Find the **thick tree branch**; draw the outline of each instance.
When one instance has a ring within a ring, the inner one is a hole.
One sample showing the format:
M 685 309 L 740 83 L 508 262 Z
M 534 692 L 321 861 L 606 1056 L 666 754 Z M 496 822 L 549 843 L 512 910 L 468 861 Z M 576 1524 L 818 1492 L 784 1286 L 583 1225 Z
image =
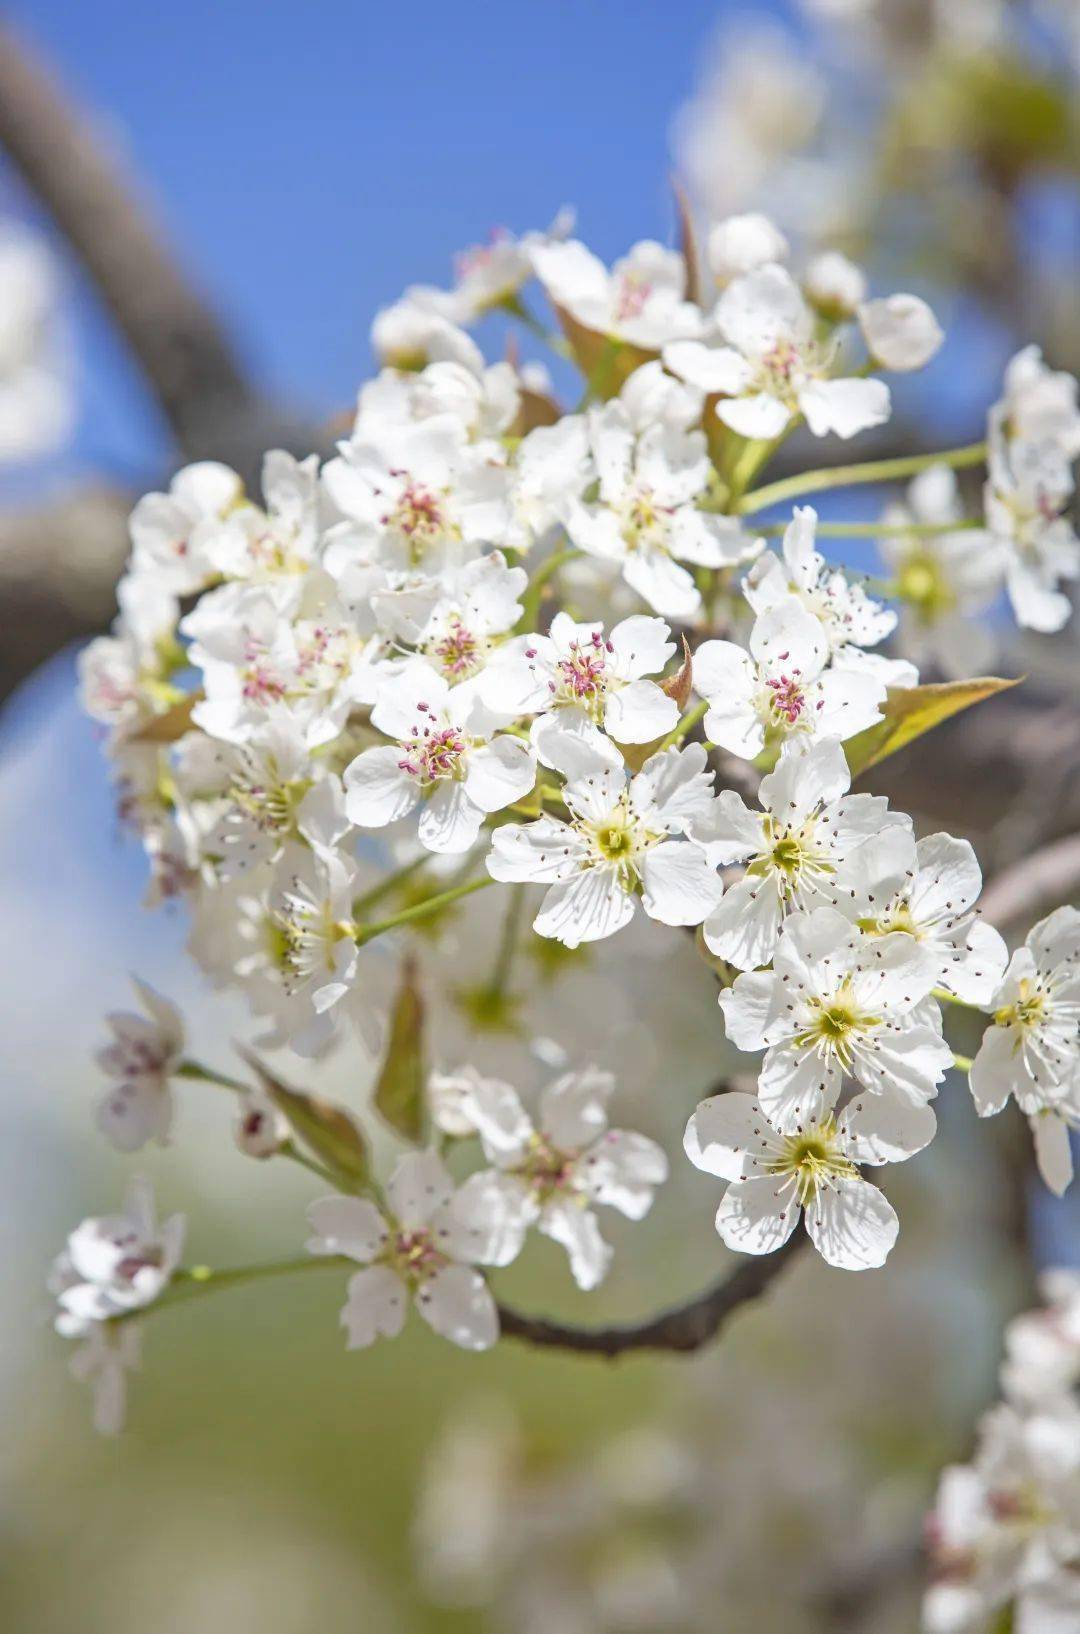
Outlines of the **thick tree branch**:
M 214 314 L 180 268 L 93 121 L 82 115 L 10 28 L 0 25 L 0 143 L 82 264 L 136 358 L 186 459 L 214 457 L 233 465 L 249 483 L 257 476 L 258 462 L 267 446 L 285 446 L 302 453 L 319 446 L 313 432 L 282 417 L 254 388 Z
M 746 1259 L 734 1272 L 712 1285 L 696 1298 L 637 1324 L 616 1325 L 600 1328 L 585 1328 L 562 1324 L 543 1317 L 532 1317 L 505 1306 L 498 1307 L 502 1334 L 538 1346 L 613 1358 L 632 1351 L 665 1351 L 685 1354 L 703 1347 L 715 1338 L 726 1321 L 738 1308 L 763 1294 L 802 1247 L 806 1238 L 799 1232 L 772 1255 Z

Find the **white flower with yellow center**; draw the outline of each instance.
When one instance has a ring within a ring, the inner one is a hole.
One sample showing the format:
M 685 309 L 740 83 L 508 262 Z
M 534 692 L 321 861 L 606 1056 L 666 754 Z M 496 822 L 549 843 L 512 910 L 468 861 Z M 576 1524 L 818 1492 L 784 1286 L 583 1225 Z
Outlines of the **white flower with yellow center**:
M 544 883 L 549 886 L 533 927 L 539 935 L 551 937 L 571 947 L 612 935 L 632 920 L 638 898 L 649 916 L 671 926 L 700 924 L 723 891 L 701 848 L 678 836 L 708 807 L 712 783 L 703 746 L 694 744 L 682 750 L 672 748 L 652 756 L 628 783 L 623 773 L 598 762 L 596 770 L 570 780 L 562 793 L 570 818 L 564 821 L 547 816 L 528 824 L 500 826 L 495 832 L 487 867 L 495 880 Z
M 716 1215 L 716 1229 L 727 1247 L 739 1252 L 761 1254 L 774 1251 L 790 1238 L 804 1210 L 808 1234 L 825 1261 L 839 1268 L 858 1270 L 882 1265 L 898 1235 L 899 1223 L 893 1209 L 879 1189 L 861 1177 L 858 1165 L 903 1161 L 925 1147 L 935 1135 L 936 1120 L 931 1107 L 901 1102 L 893 1097 L 857 1096 L 836 1118 L 825 1112 L 784 1133 L 769 1121 L 757 1099 L 749 1095 L 728 1092 L 701 1102 L 687 1124 L 684 1146 L 693 1165 L 729 1183 Z
M 619 398 L 589 411 L 587 428 L 600 486 L 596 502 L 586 503 L 574 497 L 567 506 L 565 524 L 572 543 L 588 554 L 620 565 L 625 582 L 663 617 L 688 618 L 700 607 L 700 594 L 689 567 L 719 568 L 747 560 L 759 548 L 744 535 L 736 519 L 699 510 L 697 500 L 704 496 L 712 472 L 703 432 L 687 430 L 671 418 L 652 422 L 639 432 L 643 388 L 632 374 Z
M 932 1099 L 954 1056 L 941 1037 L 939 1012 L 929 999 L 938 972 L 936 959 L 908 935 L 867 936 L 830 906 L 788 916 L 775 950 L 772 970 L 742 974 L 719 998 L 730 1040 L 740 1049 L 766 1052 L 759 1080 L 759 1100 L 775 1129 L 793 1134 L 810 1121 L 820 1121 L 837 1102 L 845 1078 L 854 1078 L 867 1090 L 921 1105 Z
M 823 739 L 803 749 L 797 742 L 786 745 L 775 770 L 763 778 L 759 789 L 760 812 L 750 810 L 734 790 L 723 790 L 705 815 L 692 823 L 689 836 L 704 849 L 711 864 L 721 868 L 745 861 L 746 870 L 704 922 L 703 935 L 709 950 L 745 971 L 768 964 L 787 915 L 835 902 L 849 891 L 848 871 L 852 853 L 883 830 L 908 829 L 910 821 L 904 814 L 889 812 L 886 799 L 865 794 L 848 795 L 851 778 L 843 750 L 837 739 Z
M 407 1153 L 399 1162 L 387 1186 L 387 1214 L 367 1199 L 337 1195 L 312 1204 L 307 1214 L 314 1234 L 306 1245 L 312 1254 L 342 1256 L 364 1267 L 351 1278 L 341 1317 L 350 1349 L 367 1347 L 379 1336 L 394 1337 L 402 1330 L 410 1297 L 420 1315 L 434 1331 L 465 1349 L 485 1350 L 497 1342 L 499 1327 L 495 1302 L 477 1265 L 506 1265 L 521 1245 L 504 1231 L 501 1198 L 483 1173 L 473 1176 L 458 1190 L 436 1152 Z
M 829 643 L 821 624 L 794 596 L 786 596 L 756 618 L 749 640 L 749 651 L 732 641 L 705 641 L 694 653 L 694 689 L 709 703 L 704 725 L 708 739 L 744 759 L 755 759 L 767 745 L 777 747 L 792 737 L 807 742 L 826 737 L 846 740 L 880 719 L 886 692 L 885 682 L 876 675 L 852 669 L 828 667 Z
M 1003 981 L 990 1001 L 992 1024 L 987 1028 L 971 1069 L 970 1084 L 977 1111 L 983 1117 L 998 1113 L 1012 1095 L 1031 1123 L 1040 1169 L 1048 1185 L 1057 1193 L 1065 1190 L 1073 1175 L 1068 1129 L 1080 1126 L 1080 912 L 1066 905 L 1032 927 L 1023 946 L 1014 951 Z

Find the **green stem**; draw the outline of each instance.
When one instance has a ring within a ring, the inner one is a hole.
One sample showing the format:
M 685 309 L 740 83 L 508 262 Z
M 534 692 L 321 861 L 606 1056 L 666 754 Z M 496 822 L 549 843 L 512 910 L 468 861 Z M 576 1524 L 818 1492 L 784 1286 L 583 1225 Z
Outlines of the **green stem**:
M 442 892 L 387 918 L 369 925 L 356 927 L 355 936 L 356 943 L 361 946 L 385 933 L 427 918 L 455 902 L 479 890 L 486 888 L 495 882 L 491 877 L 485 877 L 452 888 Z
M 821 490 L 851 486 L 867 483 L 888 482 L 914 476 L 934 465 L 945 465 L 955 469 L 985 463 L 987 443 L 981 442 L 957 449 L 815 470 L 767 485 L 747 494 L 732 507 L 735 514 L 752 514 L 792 497 Z
M 953 1067 L 959 1071 L 970 1072 L 973 1065 L 972 1058 L 962 1055 L 954 1053 L 953 1062 Z
M 365 893 L 354 900 L 352 907 L 353 918 L 359 918 L 366 911 L 402 886 L 422 868 L 431 862 L 431 853 L 424 853 L 385 878 Z
M 205 1294 L 257 1281 L 326 1266 L 344 1268 L 355 1263 L 342 1256 L 306 1256 L 301 1258 L 215 1271 L 205 1265 L 177 1271 L 168 1286 L 152 1304 L 136 1308 L 110 1319 L 114 1324 L 144 1317 L 151 1313 L 201 1297 Z
M 500 999 L 506 991 L 517 947 L 522 915 L 525 904 L 525 883 L 515 883 L 511 888 L 491 978 L 488 991 L 493 999 Z
M 674 730 L 663 739 L 657 752 L 679 745 L 687 734 L 699 721 L 703 719 L 709 707 L 707 701 L 702 700 L 684 715 Z
M 516 319 L 539 340 L 561 357 L 572 357 L 572 350 L 564 337 L 555 331 L 549 330 L 542 321 L 527 305 L 519 293 L 515 292 L 499 303 L 503 310 Z
M 175 1071 L 174 1076 L 218 1085 L 236 1093 L 247 1095 L 252 1092 L 251 1086 L 193 1060 L 184 1060 Z
M 305 1154 L 290 1139 L 278 1149 L 278 1154 L 288 1158 L 318 1177 L 336 1191 L 341 1190 L 341 1177 Z

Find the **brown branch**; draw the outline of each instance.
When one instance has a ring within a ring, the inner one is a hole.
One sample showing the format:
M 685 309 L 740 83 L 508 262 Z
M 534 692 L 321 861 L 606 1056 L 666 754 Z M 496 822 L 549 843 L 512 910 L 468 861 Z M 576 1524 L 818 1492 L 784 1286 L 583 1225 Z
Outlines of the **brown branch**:
M 1040 909 L 1066 901 L 1080 888 L 1080 834 L 1073 834 L 1044 847 L 1028 856 L 990 881 L 982 894 L 980 904 L 984 917 L 1001 928 L 1035 918 Z
M 639 1323 L 586 1329 L 524 1314 L 500 1304 L 499 1311 L 502 1334 L 534 1345 L 614 1358 L 631 1351 L 665 1351 L 684 1354 L 701 1348 L 714 1339 L 728 1319 L 738 1308 L 763 1294 L 802 1247 L 806 1239 L 798 1233 L 772 1255 L 747 1259 L 738 1269 L 691 1300 Z
M 186 459 L 214 457 L 234 466 L 250 485 L 256 479 L 263 451 L 276 445 L 303 454 L 324 445 L 327 439 L 280 412 L 254 387 L 212 310 L 184 273 L 93 119 L 81 113 L 11 28 L 0 24 L 0 143 L 78 258 L 131 349 Z

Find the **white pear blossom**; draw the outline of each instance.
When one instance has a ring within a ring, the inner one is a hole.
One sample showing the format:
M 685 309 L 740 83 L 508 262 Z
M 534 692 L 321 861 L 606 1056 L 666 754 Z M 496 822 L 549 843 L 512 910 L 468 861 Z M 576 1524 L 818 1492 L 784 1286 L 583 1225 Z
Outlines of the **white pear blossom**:
M 259 1160 L 264 1160 L 282 1151 L 290 1139 L 290 1127 L 287 1120 L 262 1090 L 248 1090 L 241 1098 L 234 1124 L 234 1139 L 239 1152 Z
M 900 530 L 906 524 L 943 529 L 939 532 L 882 533 L 877 545 L 892 574 L 899 606 L 898 649 L 918 665 L 933 664 L 950 680 L 985 672 L 992 659 L 996 644 L 991 631 L 978 622 L 978 615 L 987 610 L 1002 587 L 1005 563 L 1001 546 L 986 529 L 961 526 L 964 514 L 955 472 L 945 465 L 931 465 L 910 483 L 903 503 L 892 503 L 881 513 L 884 527 Z M 950 523 L 958 524 L 957 531 L 947 531 Z
M 928 304 L 919 297 L 909 294 L 896 294 L 889 297 L 863 302 L 858 308 L 858 317 L 864 340 L 874 360 L 893 372 L 907 372 L 923 368 L 938 351 L 944 340 L 944 334 Z
M 453 360 L 432 363 L 418 371 L 386 369 L 361 388 L 351 439 L 355 444 L 391 425 L 404 427 L 444 415 L 456 420 L 469 444 L 482 445 L 484 455 L 502 461 L 498 439 L 508 433 L 520 411 L 521 401 L 518 377 L 512 365 L 504 361 L 485 367 L 481 358 L 475 368 Z
M 838 1268 L 856 1270 L 878 1267 L 884 1263 L 900 1230 L 896 1214 L 882 1192 L 859 1174 L 859 1165 L 903 1161 L 930 1144 L 937 1125 L 930 1106 L 907 1104 L 892 1098 L 858 1096 L 835 1117 L 827 1111 L 811 1115 L 787 1131 L 771 1122 L 754 1096 L 727 1092 L 701 1102 L 687 1124 L 684 1145 L 694 1166 L 729 1182 L 716 1216 L 716 1228 L 726 1246 L 740 1253 L 771 1253 L 789 1239 L 804 1209 L 808 1234 L 825 1261 Z
M 153 572 L 161 585 L 180 595 L 202 589 L 214 575 L 206 545 L 215 536 L 224 518 L 243 500 L 243 484 L 235 472 L 218 462 L 204 461 L 183 468 L 172 480 L 168 494 L 152 493 L 141 498 L 132 513 L 129 526 L 133 547 L 133 565 L 136 572 Z
M 445 300 L 432 304 L 430 292 L 417 287 L 406 292 L 401 299 L 377 313 L 371 328 L 371 343 L 380 361 L 387 366 L 402 370 L 420 370 L 430 362 L 453 361 L 470 368 L 483 368 L 483 357 L 475 342 L 443 309 Z
M 535 756 L 528 745 L 509 733 L 492 733 L 488 711 L 468 689 L 451 687 L 445 677 L 418 661 L 387 682 L 372 713 L 372 724 L 396 743 L 365 750 L 345 769 L 346 814 L 358 827 L 382 827 L 403 817 L 422 804 L 418 833 L 421 843 L 431 851 L 456 853 L 467 850 L 475 841 L 485 816 L 526 797 L 535 783 Z
M 764 265 L 786 260 L 789 253 L 789 244 L 783 233 L 769 217 L 757 211 L 728 217 L 716 223 L 710 230 L 707 243 L 708 265 L 717 283 L 723 285 Z
M 484 543 L 500 542 L 507 523 L 506 470 L 483 449 L 470 443 L 458 417 L 445 412 L 411 424 L 370 425 L 365 418 L 360 436 L 339 445 L 340 454 L 323 468 L 323 481 L 330 499 L 347 520 L 324 552 L 327 569 L 337 575 L 351 562 L 376 563 L 397 574 L 420 570 L 430 574 L 463 564 Z
M 1062 628 L 1071 614 L 1071 604 L 1060 584 L 1080 577 L 1080 541 L 1064 512 L 1074 491 L 1073 477 L 1056 444 L 1013 440 L 1003 436 L 1003 410 L 1000 404 L 990 415 L 989 477 L 984 493 L 986 524 L 1003 562 L 1008 593 L 1018 624 L 1048 634 Z
M 870 935 L 908 934 L 937 960 L 936 984 L 964 1004 L 986 1006 L 1001 985 L 1009 955 L 1001 933 L 980 919 L 974 909 L 982 887 L 981 871 L 972 844 L 941 832 L 916 840 L 909 827 L 900 833 L 874 834 L 850 859 L 836 903 Z
M 1052 371 L 1047 367 L 1037 346 L 1032 345 L 1024 348 L 1013 357 L 1005 371 L 1003 395 L 1000 406 L 1009 436 L 1023 443 L 1050 445 L 1066 464 L 1080 458 L 1080 408 L 1077 379 L 1063 371 Z
M 629 782 L 622 773 L 598 762 L 596 770 L 571 779 L 562 792 L 569 820 L 544 816 L 532 823 L 504 825 L 496 829 L 486 866 L 495 880 L 544 883 L 549 887 L 532 928 L 571 947 L 611 935 L 631 922 L 639 895 L 646 914 L 666 925 L 700 924 L 721 895 L 722 887 L 699 846 L 679 837 L 708 806 L 712 783 L 703 746 L 694 744 L 682 749 L 673 748 L 653 755 Z
M 90 1323 L 82 1340 L 69 1359 L 70 1374 L 80 1383 L 88 1383 L 92 1389 L 92 1421 L 95 1431 L 101 1435 L 116 1435 L 122 1430 L 126 1414 L 127 1374 L 139 1368 L 141 1359 L 141 1331 L 133 1320 L 119 1324 L 103 1321 Z
M 897 613 L 869 597 L 861 585 L 850 581 L 842 570 L 830 566 L 816 548 L 817 513 L 811 506 L 796 507 L 783 536 L 781 556 L 766 551 L 750 568 L 743 586 L 746 599 L 755 613 L 763 613 L 793 595 L 820 623 L 828 642 L 830 659 L 841 668 L 847 660 L 857 663 L 865 656 L 859 649 L 876 646 L 890 635 L 897 624 Z
M 476 682 L 502 647 L 522 613 L 520 598 L 529 580 L 524 568 L 508 566 L 502 552 L 496 551 L 436 580 L 428 580 L 399 590 L 377 593 L 373 602 L 384 628 L 396 641 L 424 658 L 452 687 Z
M 516 1237 L 505 1232 L 501 1197 L 481 1172 L 457 1189 L 436 1152 L 411 1152 L 399 1160 L 386 1188 L 388 1212 L 384 1215 L 372 1200 L 337 1195 L 315 1202 L 307 1212 L 313 1235 L 306 1245 L 312 1254 L 342 1256 L 364 1267 L 350 1279 L 341 1318 L 350 1349 L 365 1348 L 379 1336 L 396 1337 L 403 1327 L 410 1297 L 420 1315 L 434 1331 L 465 1349 L 486 1350 L 496 1342 L 499 1332 L 497 1306 L 477 1265 L 506 1265 L 518 1250 Z
M 210 568 L 230 579 L 259 579 L 303 571 L 312 561 L 319 538 L 319 460 L 313 454 L 300 462 L 283 450 L 272 450 L 264 457 L 261 480 L 265 509 L 238 496 L 217 523 L 211 520 L 202 523 L 199 536 L 202 551 Z
M 1044 1272 L 1038 1282 L 1043 1305 L 1012 1320 L 1005 1330 L 1005 1357 L 1001 1371 L 1002 1390 L 1013 1403 L 1028 1409 L 1045 1401 L 1067 1399 L 1080 1382 L 1080 1274 L 1065 1268 Z
M 671 618 L 690 618 L 700 605 L 700 593 L 686 565 L 716 568 L 743 561 L 756 552 L 734 519 L 702 511 L 695 502 L 706 493 L 711 471 L 704 434 L 660 423 L 636 436 L 632 408 L 628 406 L 624 396 L 588 412 L 589 438 L 599 480 L 598 500 L 588 503 L 575 499 L 568 504 L 565 522 L 572 543 L 589 554 L 620 565 L 624 579 L 656 612 Z
M 803 418 L 815 437 L 832 433 L 847 438 L 886 421 L 891 410 L 888 388 L 876 379 L 831 377 L 834 349 L 816 339 L 814 315 L 791 275 L 781 266 L 772 263 L 733 281 L 721 295 L 713 315 L 716 344 L 696 341 L 668 345 L 663 360 L 673 372 L 707 392 L 721 394 L 716 411 L 723 423 L 744 437 L 768 439 L 779 437 L 794 419 Z
M 807 610 L 799 598 L 788 594 L 757 616 L 749 637 L 749 651 L 731 641 L 707 641 L 697 648 L 693 658 L 694 688 L 709 704 L 704 724 L 708 738 L 739 757 L 752 760 L 766 748 L 793 738 L 809 741 L 831 736 L 845 741 L 881 718 L 886 689 L 884 681 L 875 674 L 849 668 L 828 667 L 829 643 L 822 621 Z
M 689 833 L 714 866 L 724 868 L 737 863 L 747 864 L 743 877 L 728 885 L 723 897 L 704 922 L 703 933 L 709 950 L 741 969 L 751 970 L 769 963 L 787 914 L 837 903 L 850 889 L 852 853 L 873 837 L 910 828 L 910 819 L 889 810 L 886 799 L 864 793 L 850 795 L 850 774 L 841 744 L 835 739 L 822 739 L 803 749 L 796 742 L 786 745 L 775 770 L 762 779 L 758 793 L 761 811 L 752 811 L 734 790 L 723 790 L 707 812 L 691 823 Z
M 118 735 L 131 735 L 179 700 L 179 695 L 169 686 L 168 677 L 179 654 L 175 634 L 180 607 L 175 593 L 159 584 L 155 575 L 129 574 L 117 588 L 119 612 L 109 635 L 96 638 L 79 654 L 79 674 L 83 706 L 91 717 L 112 728 Z
M 1011 1095 L 1031 1124 L 1040 1169 L 1051 1190 L 1063 1193 L 1073 1177 L 1068 1129 L 1080 1126 L 1080 911 L 1065 905 L 1035 925 L 1010 960 L 1002 982 L 989 1001 L 993 1021 L 984 1034 L 970 1072 L 970 1084 L 977 1111 L 982 1118 L 1000 1112 Z
M 656 353 L 668 342 L 700 332 L 701 312 L 686 298 L 686 270 L 682 255 L 651 240 L 640 241 L 609 269 L 577 239 L 563 243 L 550 243 L 534 249 L 532 258 L 534 269 L 551 302 L 587 329 Z
M 866 276 L 862 269 L 839 251 L 827 251 L 816 256 L 807 265 L 802 282 L 804 292 L 813 307 L 828 320 L 834 322 L 852 317 L 865 297 L 867 285 Z
M 486 1177 L 504 1203 L 506 1230 L 518 1250 L 532 1225 L 567 1249 L 574 1280 L 584 1289 L 595 1288 L 606 1274 L 613 1252 L 600 1233 L 592 1204 L 611 1206 L 635 1221 L 643 1218 L 651 1206 L 654 1190 L 667 1178 L 668 1162 L 657 1143 L 636 1132 L 608 1128 L 607 1104 L 614 1089 L 614 1076 L 593 1068 L 565 1074 L 547 1086 L 540 1095 L 538 1120 L 534 1123 L 511 1084 L 486 1078 L 468 1069 L 441 1080 L 444 1100 L 453 1082 L 456 1102 L 452 1117 L 478 1132 L 487 1159 L 494 1167 Z
M 505 543 L 519 550 L 527 550 L 547 537 L 563 520 L 571 502 L 580 498 L 592 478 L 593 471 L 586 420 L 583 415 L 566 415 L 552 426 L 538 426 L 523 438 L 514 461 L 507 501 L 509 514 Z
M 97 1052 L 98 1063 L 115 1081 L 97 1107 L 97 1126 L 117 1149 L 128 1152 L 138 1150 L 152 1139 L 164 1144 L 172 1126 L 173 1108 L 170 1081 L 183 1060 L 185 1037 L 182 1019 L 176 1007 L 145 983 L 133 977 L 133 984 L 147 1014 L 113 1011 L 106 1018 L 114 1036 L 112 1041 Z
M 69 1235 L 65 1248 L 54 1264 L 49 1284 L 61 1307 L 54 1326 L 67 1337 L 85 1337 L 95 1325 L 138 1310 L 153 1302 L 168 1284 L 179 1263 L 185 1228 L 183 1215 L 172 1215 L 158 1226 L 151 1188 L 145 1180 L 136 1179 L 129 1187 L 122 1214 L 87 1218 Z
M 1001 1404 L 984 1416 L 979 1429 L 979 1444 L 974 1463 L 945 1469 L 927 1529 L 934 1577 L 923 1604 L 923 1634 L 981 1634 L 995 1613 L 1013 1602 L 1017 1634 L 1066 1634 L 1080 1615 L 1077 1568 L 1080 1563 L 1080 1407 L 1073 1399 L 1041 1404 L 1025 1414 Z
M 535 252 L 547 244 L 563 242 L 574 227 L 574 211 L 564 206 L 546 231 L 530 231 L 518 237 L 504 228 L 494 229 L 487 242 L 471 246 L 457 255 L 454 262 L 455 286 L 452 292 L 453 310 L 458 322 L 470 323 L 493 307 L 506 304 L 533 276 Z
M 787 917 L 769 971 L 744 973 L 719 997 L 729 1038 L 739 1049 L 766 1052 L 758 1087 L 759 1100 L 773 1126 L 787 1135 L 823 1118 L 835 1105 L 845 1079 L 850 1076 L 871 1092 L 921 1107 L 932 1098 L 954 1057 L 941 1035 L 939 1011 L 928 1001 L 938 973 L 934 956 L 905 934 L 866 935 L 830 906 Z
M 548 765 L 559 765 L 559 752 L 550 735 L 569 733 L 583 740 L 591 751 L 618 764 L 618 751 L 604 739 L 603 732 L 618 743 L 648 744 L 664 736 L 678 724 L 678 705 L 650 676 L 661 672 L 676 649 L 664 620 L 639 614 L 617 623 L 606 637 L 601 623 L 577 623 L 562 611 L 552 621 L 549 635 L 526 635 L 509 642 L 487 669 L 481 693 L 488 709 L 504 709 L 514 717 L 531 715 L 547 717 L 534 725 L 534 738 L 541 760 Z

